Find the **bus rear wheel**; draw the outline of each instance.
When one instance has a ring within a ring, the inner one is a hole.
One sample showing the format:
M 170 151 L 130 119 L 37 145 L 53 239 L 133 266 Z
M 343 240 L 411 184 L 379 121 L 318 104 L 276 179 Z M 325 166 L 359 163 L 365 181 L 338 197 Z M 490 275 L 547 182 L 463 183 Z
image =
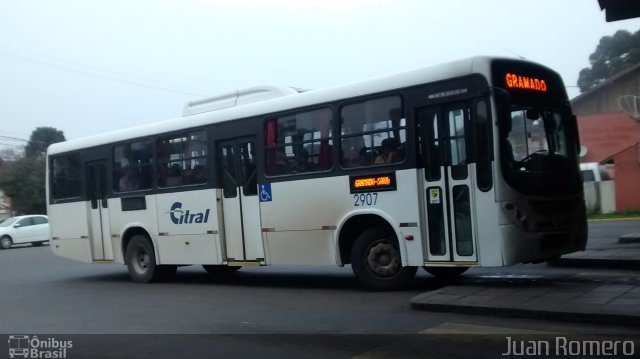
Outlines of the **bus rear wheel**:
M 450 280 L 458 277 L 468 270 L 468 267 L 426 267 L 425 265 L 424 269 L 430 274 L 440 279 Z
M 127 246 L 125 256 L 125 260 L 130 276 L 135 282 L 142 283 L 147 283 L 156 282 L 174 275 L 177 270 L 177 266 L 173 265 L 158 265 L 156 261 L 154 249 L 148 237 L 144 235 L 139 234 L 133 236 Z
M 385 229 L 380 227 L 368 229 L 364 232 L 356 239 L 351 252 L 351 263 L 353 272 L 359 281 L 367 290 L 380 291 L 400 289 L 408 286 L 415 276 L 417 267 L 403 267 L 402 264 L 400 251 L 395 236 Z

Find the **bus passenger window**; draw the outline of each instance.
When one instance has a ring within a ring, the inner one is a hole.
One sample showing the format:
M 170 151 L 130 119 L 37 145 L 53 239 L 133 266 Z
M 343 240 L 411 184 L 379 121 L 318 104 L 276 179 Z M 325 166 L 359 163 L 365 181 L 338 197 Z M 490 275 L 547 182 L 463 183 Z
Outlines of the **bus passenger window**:
M 265 127 L 265 164 L 267 176 L 276 175 L 304 173 L 328 170 L 333 167 L 332 143 L 332 124 L 333 112 L 328 107 L 316 110 L 309 111 L 267 120 Z
M 488 106 L 485 100 L 482 100 L 477 103 L 476 110 L 476 131 L 475 135 L 476 153 L 476 179 L 478 188 L 482 191 L 489 191 L 492 187 L 493 181 L 492 166 L 491 164 L 493 148 L 492 129 L 488 111 Z
M 207 182 L 207 137 L 205 131 L 193 131 L 195 132 L 184 133 L 165 138 L 160 139 L 157 146 L 158 152 L 158 187 L 172 187 L 186 185 L 201 184 Z
M 75 153 L 53 158 L 51 161 L 50 173 L 51 183 L 50 182 L 52 199 L 75 198 L 80 196 L 82 192 L 82 168 L 79 154 Z
M 150 189 L 152 184 L 152 162 L 151 141 L 145 140 L 115 146 L 113 149 L 113 173 L 112 175 L 114 192 L 123 192 Z
M 341 110 L 341 163 L 343 168 L 351 168 L 372 165 L 379 165 L 404 162 L 406 155 L 404 146 L 406 142 L 406 120 L 403 114 L 402 102 L 400 96 L 381 98 L 344 106 Z

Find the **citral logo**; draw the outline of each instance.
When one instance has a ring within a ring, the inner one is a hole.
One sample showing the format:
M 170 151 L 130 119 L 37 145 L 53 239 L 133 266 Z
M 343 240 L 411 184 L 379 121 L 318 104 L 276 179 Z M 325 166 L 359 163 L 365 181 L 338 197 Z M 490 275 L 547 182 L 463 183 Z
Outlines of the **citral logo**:
M 182 202 L 176 202 L 171 206 L 171 210 L 168 212 L 170 216 L 171 220 L 174 224 L 181 224 L 202 223 L 206 223 L 211 209 L 207 209 L 203 212 L 192 213 L 188 210 L 182 210 Z

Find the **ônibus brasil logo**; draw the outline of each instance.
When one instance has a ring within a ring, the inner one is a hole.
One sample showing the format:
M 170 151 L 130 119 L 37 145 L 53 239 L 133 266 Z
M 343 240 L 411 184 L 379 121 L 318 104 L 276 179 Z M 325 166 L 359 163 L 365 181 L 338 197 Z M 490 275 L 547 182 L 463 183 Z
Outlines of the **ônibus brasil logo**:
M 27 335 L 10 335 L 8 341 L 9 357 L 14 358 L 18 357 L 25 358 L 67 358 L 67 350 L 73 348 L 73 342 L 70 340 L 62 340 L 49 337 L 45 339 L 40 339 L 35 335 L 31 336 Z
M 211 209 L 207 209 L 203 212 L 196 212 L 192 213 L 189 209 L 183 211 L 181 202 L 175 202 L 171 207 L 169 213 L 171 220 L 174 224 L 181 224 L 202 223 L 206 223 Z

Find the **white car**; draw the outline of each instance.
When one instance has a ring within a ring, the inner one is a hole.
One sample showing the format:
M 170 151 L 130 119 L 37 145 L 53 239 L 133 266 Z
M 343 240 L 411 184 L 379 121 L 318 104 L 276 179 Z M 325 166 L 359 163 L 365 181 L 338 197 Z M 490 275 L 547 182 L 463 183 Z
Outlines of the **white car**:
M 50 239 L 49 225 L 47 216 L 43 215 L 27 215 L 9 218 L 0 223 L 0 249 L 9 249 L 13 244 L 30 243 L 34 246 L 39 246 Z

